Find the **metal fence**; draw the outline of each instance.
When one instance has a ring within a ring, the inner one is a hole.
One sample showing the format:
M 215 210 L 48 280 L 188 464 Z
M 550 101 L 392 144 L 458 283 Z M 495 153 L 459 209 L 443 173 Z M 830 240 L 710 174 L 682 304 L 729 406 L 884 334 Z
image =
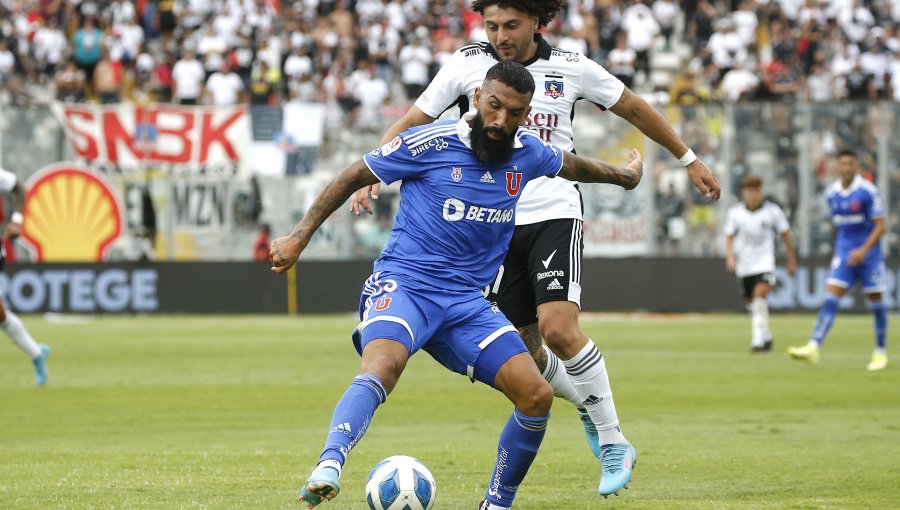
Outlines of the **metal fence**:
M 629 192 L 610 186 L 583 185 L 586 257 L 661 256 L 721 256 L 723 250 L 722 225 L 727 208 L 738 200 L 739 182 L 749 173 L 763 177 L 765 193 L 783 207 L 795 232 L 800 256 L 821 256 L 830 253 L 832 234 L 822 190 L 836 178 L 834 154 L 844 147 L 854 148 L 860 155 L 865 174 L 880 187 L 889 215 L 884 248 L 892 257 L 900 254 L 897 214 L 900 197 L 900 173 L 897 168 L 900 140 L 891 135 L 900 128 L 900 103 L 889 102 L 704 104 L 689 106 L 668 105 L 662 111 L 683 138 L 715 171 L 723 184 L 722 200 L 710 204 L 696 193 L 676 159 L 614 115 L 582 101 L 575 110 L 575 146 L 579 153 L 623 163 L 631 146 L 641 149 L 645 156 L 645 178 L 639 187 Z M 380 126 L 359 131 L 342 128 L 338 111 L 329 107 L 328 121 L 312 173 L 287 176 L 259 176 L 254 184 L 247 178 L 227 178 L 222 184 L 223 218 L 216 228 L 182 228 L 174 220 L 172 192 L 185 177 L 162 169 L 148 169 L 140 175 L 110 174 L 126 204 L 133 202 L 137 188 L 147 185 L 161 220 L 155 254 L 158 260 L 249 260 L 260 223 L 270 224 L 274 235 L 286 234 L 301 217 L 319 189 L 347 164 L 378 145 L 380 135 L 405 109 L 394 107 L 385 110 Z M 71 158 L 71 152 L 58 122 L 47 108 L 0 109 L 0 163 L 24 179 L 43 166 Z M 345 206 L 333 216 L 311 244 L 307 258 L 343 260 L 374 258 L 386 239 L 398 198 L 395 189 L 386 189 L 379 203 L 375 217 L 355 218 Z M 126 207 L 127 236 L 141 222 Z M 209 182 L 217 177 L 205 176 L 196 178 Z

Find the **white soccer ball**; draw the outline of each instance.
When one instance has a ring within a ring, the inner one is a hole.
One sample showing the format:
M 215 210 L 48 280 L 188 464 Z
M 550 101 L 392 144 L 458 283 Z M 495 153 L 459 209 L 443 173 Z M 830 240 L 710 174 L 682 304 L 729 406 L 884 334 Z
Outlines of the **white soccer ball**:
M 378 463 L 369 474 L 366 486 L 366 497 L 371 510 L 430 510 L 435 502 L 436 485 L 432 473 L 418 460 L 408 456 L 399 455 L 387 458 Z

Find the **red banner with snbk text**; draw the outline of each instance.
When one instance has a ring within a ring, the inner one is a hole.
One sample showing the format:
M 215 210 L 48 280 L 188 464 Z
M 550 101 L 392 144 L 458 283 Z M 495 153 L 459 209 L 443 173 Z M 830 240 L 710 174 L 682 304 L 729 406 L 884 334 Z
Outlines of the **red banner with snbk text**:
M 111 105 L 71 104 L 55 102 L 52 106 L 52 110 L 63 126 L 75 158 L 99 170 L 123 172 L 162 167 L 181 172 L 234 175 L 244 173 L 246 157 L 251 144 L 251 131 L 249 111 L 245 106 L 212 107 L 159 104 L 144 106 L 127 103 Z

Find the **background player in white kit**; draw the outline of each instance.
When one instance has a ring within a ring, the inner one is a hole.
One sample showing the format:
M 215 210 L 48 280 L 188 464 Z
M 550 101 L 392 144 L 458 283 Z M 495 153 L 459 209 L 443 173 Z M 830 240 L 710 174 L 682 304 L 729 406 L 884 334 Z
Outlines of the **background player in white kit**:
M 775 271 L 775 241 L 774 232 L 778 232 L 783 238 L 787 252 L 787 270 L 792 277 L 796 272 L 796 262 L 793 236 L 783 210 L 776 204 L 763 198 L 761 178 L 754 176 L 749 176 L 743 180 L 741 193 L 742 201 L 730 207 L 727 213 L 724 229 L 726 245 L 726 262 L 728 270 L 738 277 L 751 319 L 751 353 L 771 352 L 772 346 L 772 335 L 770 330 L 767 295 L 776 282 Z
M 0 298 L 0 327 L 18 347 L 28 354 L 32 360 L 37 386 L 43 386 L 46 382 L 48 375 L 46 363 L 50 350 L 47 345 L 37 343 L 31 336 L 20 319 L 12 312 L 6 309 L 4 300 Z M 24 187 L 20 185 L 17 175 L 0 167 L 0 193 L 12 193 L 15 198 L 13 210 L 10 220 L 3 232 L 3 239 L 15 239 L 20 233 L 23 220 L 22 210 L 25 199 Z M 0 269 L 1 271 L 6 260 L 6 252 L 4 247 L 0 244 Z
M 599 492 L 606 497 L 629 484 L 636 453 L 621 432 L 604 360 L 593 341 L 577 325 L 581 291 L 582 209 L 580 192 L 573 182 L 562 179 L 539 178 L 528 183 L 516 208 L 516 227 L 510 248 L 490 296 L 519 331 L 540 370 L 557 394 L 578 407 L 592 451 L 602 464 Z M 543 139 L 568 151 L 574 151 L 571 118 L 576 100 L 586 99 L 622 117 L 681 160 L 693 184 L 709 199 L 718 200 L 721 186 L 708 167 L 693 154 L 664 119 L 652 106 L 624 86 L 622 82 L 585 56 L 551 47 L 536 30 L 547 25 L 567 4 L 565 0 L 543 1 L 475 0 L 471 9 L 482 14 L 489 43 L 476 43 L 462 47 L 454 53 L 410 110 L 387 131 L 382 140 L 383 144 L 410 127 L 432 122 L 455 104 L 465 113 L 488 69 L 500 60 L 522 63 L 532 73 L 537 86 L 525 124 Z M 372 214 L 368 194 L 377 199 L 377 185 L 358 191 L 350 205 L 357 214 L 363 209 Z M 542 346 L 541 336 L 550 348 Z

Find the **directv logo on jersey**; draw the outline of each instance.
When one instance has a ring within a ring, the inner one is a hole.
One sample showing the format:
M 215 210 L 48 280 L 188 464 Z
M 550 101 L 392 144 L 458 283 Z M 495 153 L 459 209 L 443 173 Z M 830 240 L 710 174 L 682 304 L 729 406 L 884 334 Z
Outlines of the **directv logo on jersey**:
M 564 86 L 563 82 L 556 80 L 546 80 L 545 83 L 545 95 L 553 98 L 565 97 Z
M 448 147 L 450 145 L 441 137 L 427 140 L 427 141 L 413 147 L 410 147 L 410 152 L 413 157 L 423 153 L 429 149 L 433 147 L 438 151 L 440 151 Z
M 485 183 L 495 183 L 494 179 L 489 171 L 487 171 L 480 177 L 480 182 Z

